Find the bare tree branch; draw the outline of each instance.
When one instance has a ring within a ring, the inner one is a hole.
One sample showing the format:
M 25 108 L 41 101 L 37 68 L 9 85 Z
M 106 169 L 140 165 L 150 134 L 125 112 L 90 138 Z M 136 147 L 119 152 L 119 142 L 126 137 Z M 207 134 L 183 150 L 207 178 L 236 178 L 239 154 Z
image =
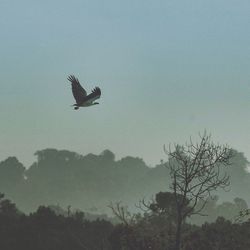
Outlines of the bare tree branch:
M 177 232 L 176 249 L 179 250 L 180 244 L 180 234 L 182 222 L 189 216 L 195 214 L 201 214 L 202 209 L 205 207 L 208 197 L 210 197 L 212 191 L 222 188 L 224 189 L 230 185 L 229 177 L 224 169 L 231 164 L 231 159 L 233 156 L 233 150 L 227 146 L 216 144 L 211 141 L 211 135 L 205 131 L 203 134 L 199 134 L 200 141 L 196 143 L 190 138 L 189 142 L 182 146 L 175 144 L 172 148 L 170 145 L 168 151 L 164 144 L 164 150 L 168 157 L 168 162 L 167 166 L 170 171 L 170 175 L 172 182 L 170 187 L 175 196 L 177 215 L 177 221 L 180 221 L 177 225 Z M 199 209 L 196 208 L 199 201 L 203 201 L 203 203 Z
M 134 223 L 135 217 L 135 215 L 133 215 L 128 211 L 127 207 L 121 205 L 121 202 L 117 202 L 114 204 L 111 202 L 108 206 L 112 211 L 115 216 L 123 223 L 127 226 L 128 226 Z

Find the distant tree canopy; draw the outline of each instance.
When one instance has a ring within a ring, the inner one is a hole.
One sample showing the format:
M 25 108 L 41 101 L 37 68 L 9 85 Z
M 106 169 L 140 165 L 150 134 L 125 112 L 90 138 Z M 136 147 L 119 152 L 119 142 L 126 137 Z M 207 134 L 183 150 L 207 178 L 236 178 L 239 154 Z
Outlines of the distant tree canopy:
M 19 197 L 24 196 L 23 189 L 25 185 L 25 170 L 24 166 L 20 163 L 16 157 L 8 157 L 7 159 L 1 162 L 0 163 L 0 192 L 6 193 L 12 198 L 19 201 Z
M 103 155 L 103 160 L 109 162 L 114 162 L 115 158 L 115 157 L 114 153 L 109 150 L 104 150 L 101 154 L 102 157 Z
M 24 166 L 20 163 L 16 157 L 10 157 L 5 160 L 1 162 L 0 163 L 0 183 L 1 187 L 5 185 L 10 185 L 10 186 L 23 181 L 25 170 Z
M 107 205 L 109 201 L 121 201 L 133 207 L 142 197 L 149 198 L 160 191 L 164 192 L 169 191 L 170 179 L 170 173 L 166 166 L 169 163 L 163 161 L 154 168 L 149 168 L 141 158 L 128 156 L 118 160 L 116 160 L 114 153 L 109 150 L 105 150 L 98 155 L 94 154 L 88 154 L 84 156 L 77 153 L 66 150 L 46 149 L 35 152 L 37 159 L 27 170 L 15 157 L 10 157 L 0 163 L 0 192 L 4 192 L 7 196 L 16 201 L 17 206 L 22 210 L 26 212 L 33 211 L 41 204 L 47 205 L 56 204 L 66 207 L 70 204 L 74 207 L 89 211 L 95 206 L 97 209 L 96 213 L 109 211 Z M 247 171 L 248 162 L 243 154 L 235 151 L 236 156 L 230 169 L 231 181 L 230 192 L 226 193 L 217 192 L 222 201 L 231 200 L 235 197 L 241 197 L 250 202 L 249 194 L 250 190 L 250 175 Z
M 208 222 L 210 223 L 215 221 L 218 217 L 223 217 L 228 220 L 232 222 L 236 222 L 241 212 L 247 210 L 248 206 L 245 200 L 241 198 L 237 197 L 231 202 L 227 201 L 226 201 L 219 203 L 218 200 L 218 196 L 213 196 L 208 199 L 206 204 L 203 210 L 202 209 L 203 216 L 199 216 L 195 215 L 191 217 L 188 221 L 194 223 L 198 225 L 202 225 L 203 223 Z M 203 205 L 201 201 L 197 206 L 198 208 Z

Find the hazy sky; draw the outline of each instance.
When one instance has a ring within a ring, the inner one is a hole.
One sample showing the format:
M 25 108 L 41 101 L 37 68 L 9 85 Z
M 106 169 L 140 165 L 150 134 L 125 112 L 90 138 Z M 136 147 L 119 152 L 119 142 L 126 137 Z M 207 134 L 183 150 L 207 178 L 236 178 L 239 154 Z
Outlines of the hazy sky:
M 226 143 L 245 154 L 250 160 L 250 0 L 244 0 L 153 0 L 70 0 L 49 0 L 38 1 L 30 0 L 0 0 L 0 79 L 0 160 L 4 160 L 7 156 L 14 155 L 28 167 L 35 159 L 33 155 L 35 151 L 47 148 L 68 149 L 82 154 L 99 153 L 108 148 L 114 152 L 118 158 L 129 155 L 142 157 L 152 166 L 165 158 L 162 145 L 175 142 L 181 143 L 205 129 L 211 132 L 215 141 Z M 67 74 L 75 74 L 88 91 L 96 85 L 103 89 L 99 105 L 75 111 L 69 106 L 74 103 L 69 82 L 67 80 Z

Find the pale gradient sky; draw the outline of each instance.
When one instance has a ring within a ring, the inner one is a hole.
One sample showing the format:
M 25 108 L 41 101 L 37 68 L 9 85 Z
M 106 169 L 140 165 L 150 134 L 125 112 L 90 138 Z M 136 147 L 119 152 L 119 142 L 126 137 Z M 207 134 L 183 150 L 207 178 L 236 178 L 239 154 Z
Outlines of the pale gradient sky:
M 70 1 L 60 0 L 41 1 L 27 0 L 0 0 L 0 74 L 1 78 L 0 89 L 0 161 L 13 154 L 28 167 L 35 159 L 33 155 L 35 151 L 47 148 L 68 149 L 84 155 L 91 152 L 98 154 L 105 149 L 111 149 L 118 158 L 128 155 L 141 157 L 152 166 L 166 158 L 163 152 L 163 144 L 174 143 L 184 143 L 190 136 L 194 136 L 205 129 L 211 132 L 215 141 L 225 143 L 244 153 L 250 160 L 250 0 L 182 0 L 178 1 L 174 0 L 74 0 Z M 88 91 L 94 86 L 98 86 L 103 90 L 100 105 L 75 111 L 69 106 L 74 103 L 69 84 L 66 79 L 68 74 L 75 74 Z

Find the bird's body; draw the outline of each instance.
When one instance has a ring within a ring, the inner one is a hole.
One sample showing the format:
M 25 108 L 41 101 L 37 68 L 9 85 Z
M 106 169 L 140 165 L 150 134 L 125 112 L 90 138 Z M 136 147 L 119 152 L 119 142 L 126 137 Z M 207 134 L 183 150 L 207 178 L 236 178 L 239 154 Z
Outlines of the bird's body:
M 73 105 L 75 110 L 79 109 L 79 107 L 85 107 L 92 106 L 100 103 L 94 101 L 99 98 L 100 98 L 101 94 L 101 91 L 99 87 L 95 87 L 90 94 L 87 95 L 87 94 L 86 90 L 82 87 L 79 81 L 75 76 L 71 75 L 67 79 L 71 82 L 72 90 L 73 95 L 76 101 L 77 102 Z

